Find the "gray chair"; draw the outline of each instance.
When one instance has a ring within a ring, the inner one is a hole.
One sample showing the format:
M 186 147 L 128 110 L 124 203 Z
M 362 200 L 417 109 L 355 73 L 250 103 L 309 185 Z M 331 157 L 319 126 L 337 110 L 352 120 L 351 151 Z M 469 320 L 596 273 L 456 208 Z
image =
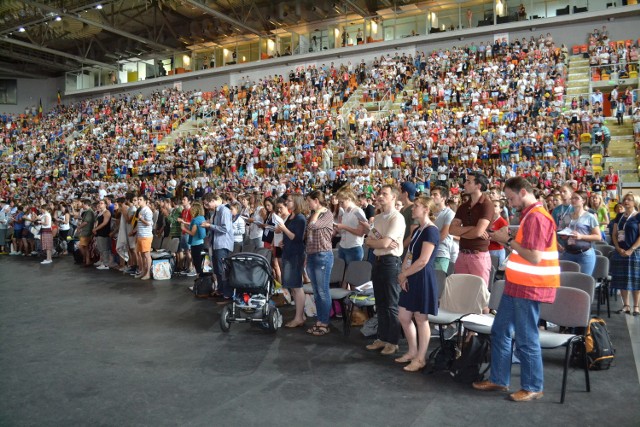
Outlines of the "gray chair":
M 609 274 L 609 269 L 610 265 L 609 260 L 607 257 L 601 255 L 597 255 L 594 269 L 592 275 L 596 282 L 595 289 L 597 293 L 597 315 L 600 316 L 600 305 L 606 302 L 607 308 L 607 315 L 610 319 L 610 309 L 609 286 L 611 278 Z
M 557 290 L 555 301 L 551 304 L 541 304 L 540 317 L 561 326 L 569 328 L 580 328 L 585 331 L 589 322 L 591 301 L 590 296 L 583 290 L 560 286 Z M 570 358 L 575 345 L 582 346 L 584 361 L 583 359 L 586 387 L 586 391 L 590 393 L 590 385 L 588 364 L 586 352 L 584 335 L 560 333 L 542 329 L 539 333 L 540 344 L 542 349 L 553 349 L 566 346 L 563 374 L 561 397 L 560 403 L 564 403 Z
M 151 246 L 152 250 L 156 250 L 160 249 L 162 245 L 163 237 L 161 236 L 154 236 L 152 240 L 152 244 Z
M 447 277 L 445 288 L 440 299 L 440 306 L 438 310 L 438 314 L 434 316 L 429 315 L 429 322 L 433 325 L 437 325 L 439 332 L 439 336 L 441 348 L 445 345 L 443 326 L 456 323 L 458 327 L 458 337 L 460 334 L 462 325 L 461 320 L 465 315 L 472 314 L 482 314 L 482 309 L 487 306 L 487 292 L 484 280 L 478 276 L 466 274 L 453 274 Z
M 267 259 L 269 263 L 272 263 L 273 253 L 271 249 L 272 248 L 256 248 L 254 252 L 255 253 L 263 256 Z
M 495 316 L 491 314 L 482 314 L 480 315 L 486 322 L 482 322 L 482 323 L 464 320 L 466 316 L 462 318 L 462 325 L 465 330 L 481 334 L 490 335 L 493 322 Z M 505 280 L 497 280 L 492 287 L 488 307 L 492 310 L 498 310 L 505 286 Z
M 564 271 L 566 272 L 561 272 L 560 279 L 560 286 L 580 289 L 586 292 L 589 296 L 591 301 L 594 300 L 596 284 L 594 277 L 580 272 Z M 550 320 L 543 317 L 540 317 L 546 320 Z
M 608 257 L 609 257 L 611 253 L 615 252 L 615 247 L 611 245 L 606 244 L 602 244 L 600 245 L 596 245 L 597 250 L 599 250 L 603 256 Z
M 581 268 L 579 264 L 575 262 L 566 260 L 561 260 L 559 261 L 560 265 L 560 268 L 561 272 L 580 272 Z
M 371 281 L 372 264 L 367 261 L 353 261 L 348 264 L 344 273 L 343 283 L 345 284 L 346 288 L 334 288 L 330 289 L 332 300 L 336 300 L 340 302 L 343 313 L 343 323 L 344 327 L 343 331 L 345 336 L 350 335 L 350 328 L 352 320 L 353 307 L 367 308 L 371 316 L 373 313 L 373 308 L 376 302 L 371 298 L 358 299 L 355 288 L 367 282 Z M 350 298 L 354 296 L 353 300 Z
M 596 256 L 601 256 L 603 255 L 601 251 L 597 249 L 594 249 L 594 252 Z

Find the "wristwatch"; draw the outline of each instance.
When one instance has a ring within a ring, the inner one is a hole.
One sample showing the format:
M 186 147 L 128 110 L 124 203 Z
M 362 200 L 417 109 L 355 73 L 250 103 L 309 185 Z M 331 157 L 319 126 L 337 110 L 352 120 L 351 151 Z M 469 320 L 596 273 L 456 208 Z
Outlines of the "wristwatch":
M 505 244 L 505 246 L 506 246 L 510 248 L 511 246 L 511 242 L 515 239 L 512 237 L 510 237 Z

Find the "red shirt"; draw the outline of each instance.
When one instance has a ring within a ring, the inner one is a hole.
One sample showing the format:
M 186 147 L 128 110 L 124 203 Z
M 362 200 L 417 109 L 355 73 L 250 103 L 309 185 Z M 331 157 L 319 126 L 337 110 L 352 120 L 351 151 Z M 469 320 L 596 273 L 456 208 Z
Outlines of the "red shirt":
M 187 224 L 191 223 L 192 218 L 191 214 L 190 209 L 183 209 L 181 213 L 181 217 Z M 182 233 L 182 234 L 186 234 L 183 230 Z
M 606 175 L 605 179 L 606 189 L 609 190 L 616 190 L 617 188 L 617 184 L 619 180 L 618 176 L 614 173 Z
M 506 226 L 508 226 L 508 222 L 501 216 L 499 216 L 496 220 L 491 223 L 489 227 L 489 230 L 496 231 Z M 504 246 L 499 243 L 495 242 L 491 239 L 489 246 L 489 250 L 500 250 L 504 248 Z

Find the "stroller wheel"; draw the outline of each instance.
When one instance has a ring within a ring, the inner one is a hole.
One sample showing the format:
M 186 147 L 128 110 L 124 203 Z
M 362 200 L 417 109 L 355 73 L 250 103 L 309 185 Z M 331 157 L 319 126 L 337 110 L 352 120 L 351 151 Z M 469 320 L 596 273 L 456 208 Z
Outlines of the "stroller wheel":
M 268 331 L 274 333 L 277 331 L 280 326 L 281 322 L 281 319 L 280 314 L 278 309 L 274 307 L 270 307 L 272 308 L 268 311 L 267 317 L 268 327 Z
M 229 322 L 230 314 L 230 307 L 229 305 L 225 305 L 222 310 L 222 311 L 220 319 L 220 327 L 223 332 L 228 332 L 230 329 L 230 320 Z

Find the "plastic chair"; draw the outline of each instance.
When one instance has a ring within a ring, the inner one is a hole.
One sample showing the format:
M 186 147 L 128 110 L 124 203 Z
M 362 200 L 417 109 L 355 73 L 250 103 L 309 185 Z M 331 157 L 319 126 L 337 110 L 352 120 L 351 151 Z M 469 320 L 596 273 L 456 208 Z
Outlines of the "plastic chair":
M 579 264 L 575 262 L 571 261 L 564 260 L 560 260 L 559 262 L 560 264 L 560 268 L 561 272 L 580 272 L 581 269 Z
M 606 243 L 600 244 L 596 244 L 596 248 L 601 252 L 602 256 L 606 257 L 608 258 L 612 252 L 615 252 L 615 247 L 607 244 Z
M 563 327 L 576 328 L 586 328 L 588 324 L 590 315 L 590 298 L 586 291 L 562 286 L 556 290 L 556 297 L 553 304 L 541 304 L 540 317 Z M 560 403 L 564 403 L 566 391 L 566 385 L 570 359 L 573 349 L 576 344 L 583 346 L 583 359 L 586 387 L 586 391 L 590 393 L 590 382 L 584 335 L 559 333 L 542 329 L 539 333 L 540 344 L 542 349 L 553 349 L 566 346 L 563 374 L 561 397 Z
M 465 320 L 465 318 L 474 319 L 471 317 L 465 316 L 461 318 L 463 328 L 468 331 L 475 332 L 479 334 L 490 335 L 492 326 L 495 316 L 488 314 L 474 315 L 476 321 L 472 320 Z M 505 286 L 505 280 L 497 280 L 493 284 L 489 299 L 488 307 L 492 310 L 498 310 Z M 478 316 L 482 317 L 482 322 L 478 322 Z
M 597 315 L 600 316 L 600 305 L 606 302 L 607 308 L 607 317 L 610 318 L 609 284 L 611 279 L 609 272 L 610 265 L 609 260 L 606 256 L 597 255 L 594 269 L 592 275 L 596 282 L 595 289 L 597 293 Z
M 372 264 L 367 261 L 352 261 L 347 266 L 344 272 L 344 276 L 342 281 L 346 284 L 346 288 L 331 288 L 330 293 L 332 301 L 339 301 L 343 314 L 343 332 L 345 336 L 349 336 L 352 320 L 353 306 L 361 307 L 367 307 L 370 311 L 370 315 L 375 302 L 369 298 L 361 301 L 356 301 L 351 304 L 347 304 L 349 297 L 356 294 L 355 287 L 359 286 L 371 280 Z
M 444 291 L 440 300 L 440 307 L 436 316 L 429 316 L 429 322 L 434 325 L 438 325 L 439 333 L 440 345 L 445 346 L 444 340 L 443 326 L 458 323 L 458 337 L 462 327 L 461 318 L 469 314 L 482 314 L 483 307 L 487 307 L 489 298 L 488 292 L 483 279 L 478 276 L 466 274 L 453 274 L 447 277 Z
M 560 276 L 561 287 L 568 287 L 580 289 L 588 293 L 592 302 L 594 299 L 596 283 L 595 279 L 591 276 L 580 272 L 566 271 L 563 271 Z

